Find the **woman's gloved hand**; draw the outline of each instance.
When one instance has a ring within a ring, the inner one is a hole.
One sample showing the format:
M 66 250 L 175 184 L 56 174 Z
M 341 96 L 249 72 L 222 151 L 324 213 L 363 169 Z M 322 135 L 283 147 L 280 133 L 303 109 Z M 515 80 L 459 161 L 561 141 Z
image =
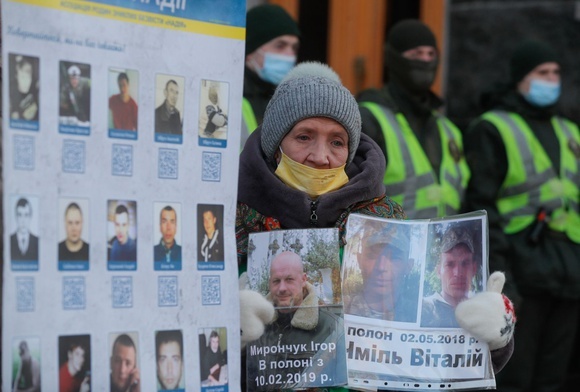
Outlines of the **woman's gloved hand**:
M 506 346 L 512 338 L 514 331 L 516 319 L 514 307 L 509 298 L 502 294 L 503 287 L 505 282 L 505 275 L 501 272 L 497 271 L 490 275 L 488 282 L 487 291 L 479 293 L 469 299 L 464 301 L 458 305 L 455 311 L 456 318 L 460 326 L 475 337 L 489 344 L 490 350 L 496 350 Z
M 240 307 L 241 349 L 249 342 L 258 339 L 264 332 L 265 325 L 271 322 L 274 316 L 274 309 L 273 304 L 268 301 L 258 292 L 246 289 L 247 278 L 245 272 L 239 279 L 239 287 Z

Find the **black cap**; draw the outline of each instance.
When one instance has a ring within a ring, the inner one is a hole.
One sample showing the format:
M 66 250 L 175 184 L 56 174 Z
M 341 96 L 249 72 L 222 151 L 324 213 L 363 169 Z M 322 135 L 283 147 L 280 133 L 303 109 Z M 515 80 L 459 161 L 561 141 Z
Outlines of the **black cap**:
M 539 65 L 544 63 L 551 62 L 559 63 L 559 59 L 557 53 L 548 45 L 544 43 L 536 41 L 524 41 L 518 45 L 512 55 L 510 63 L 510 71 L 511 81 L 514 83 L 519 83 L 531 71 Z
M 297 24 L 287 12 L 281 6 L 270 4 L 266 4 L 254 7 L 249 10 L 246 17 L 246 55 L 250 54 L 264 44 L 275 38 L 284 35 L 292 35 L 300 37 L 300 31 Z
M 398 22 L 393 26 L 388 34 L 388 44 L 399 53 L 402 53 L 410 49 L 420 46 L 432 46 L 437 49 L 437 44 L 436 39 L 433 33 L 427 25 L 420 21 L 415 19 L 408 19 Z

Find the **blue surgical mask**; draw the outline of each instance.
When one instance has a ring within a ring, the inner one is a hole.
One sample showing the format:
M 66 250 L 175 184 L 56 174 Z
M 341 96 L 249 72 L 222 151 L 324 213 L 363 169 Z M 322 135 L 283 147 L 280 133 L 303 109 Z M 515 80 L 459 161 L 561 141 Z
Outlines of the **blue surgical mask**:
M 296 57 L 294 56 L 285 55 L 270 53 L 264 53 L 264 66 L 257 72 L 260 78 L 277 86 L 294 66 L 296 62 Z
M 523 95 L 526 100 L 531 104 L 538 107 L 544 107 L 549 106 L 555 103 L 559 99 L 561 87 L 559 82 L 552 82 L 546 81 L 539 79 L 531 79 L 530 85 L 528 93 Z

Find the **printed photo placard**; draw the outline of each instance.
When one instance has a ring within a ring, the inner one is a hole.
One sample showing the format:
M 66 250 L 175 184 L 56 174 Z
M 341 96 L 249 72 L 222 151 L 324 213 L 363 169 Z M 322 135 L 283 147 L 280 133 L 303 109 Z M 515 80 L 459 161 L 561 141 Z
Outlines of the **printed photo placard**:
M 477 389 L 495 385 L 488 346 L 460 328 L 455 318 L 455 305 L 485 289 L 487 274 L 487 217 L 485 213 L 478 212 L 441 219 L 408 221 L 377 218 L 354 214 L 349 217 L 347 224 L 347 235 L 342 270 L 348 374 L 348 385 L 360 389 L 376 390 L 377 387 L 398 390 L 410 390 L 444 384 L 446 388 Z
M 275 306 L 274 320 L 266 326 L 265 332 L 258 340 L 248 343 L 246 350 L 247 364 L 247 390 L 261 391 L 338 386 L 346 384 L 346 363 L 340 271 L 338 229 L 307 229 L 303 230 L 284 230 L 250 234 L 248 249 L 248 277 L 250 289 L 260 292 Z

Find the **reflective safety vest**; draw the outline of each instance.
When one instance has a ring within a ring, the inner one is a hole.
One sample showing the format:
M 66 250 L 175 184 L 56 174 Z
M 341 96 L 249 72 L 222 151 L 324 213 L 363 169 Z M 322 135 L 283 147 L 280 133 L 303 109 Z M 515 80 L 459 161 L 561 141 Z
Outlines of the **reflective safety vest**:
M 445 117 L 437 113 L 432 114 L 436 116 L 442 147 L 442 160 L 438 178 L 427 156 L 406 119 L 402 113 L 396 113 L 375 103 L 363 101 L 360 105 L 370 110 L 379 123 L 383 133 L 388 161 L 384 179 L 387 195 L 402 205 L 407 215 L 411 219 L 432 218 L 457 214 L 460 208 L 464 193 L 470 176 L 470 172 L 464 156 L 461 133 L 457 127 Z
M 553 230 L 565 233 L 570 240 L 580 244 L 580 216 L 579 212 L 580 192 L 580 135 L 578 126 L 569 121 L 559 117 L 552 117 L 551 122 L 559 142 L 561 162 L 559 172 L 554 167 L 548 155 L 526 122 L 518 114 L 501 111 L 492 111 L 484 114 L 481 118 L 493 124 L 498 130 L 505 147 L 508 164 L 506 176 L 500 190 L 497 207 L 504 220 L 504 232 L 508 234 L 517 233 L 534 223 L 538 211 L 542 206 L 549 212 L 548 226 Z
M 243 122 L 242 120 L 241 139 L 241 149 L 244 146 L 246 141 L 250 134 L 254 132 L 258 125 L 252 106 L 247 98 L 242 98 L 242 114 Z

